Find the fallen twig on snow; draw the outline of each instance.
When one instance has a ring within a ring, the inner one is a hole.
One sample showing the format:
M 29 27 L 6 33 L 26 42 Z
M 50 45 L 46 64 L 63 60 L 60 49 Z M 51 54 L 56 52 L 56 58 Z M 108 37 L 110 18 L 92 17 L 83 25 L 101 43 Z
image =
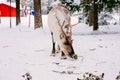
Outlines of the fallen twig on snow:
M 52 70 L 53 72 L 63 74 L 73 74 L 77 75 L 75 74 L 80 75 L 80 73 L 75 73 L 72 71 L 62 71 Z

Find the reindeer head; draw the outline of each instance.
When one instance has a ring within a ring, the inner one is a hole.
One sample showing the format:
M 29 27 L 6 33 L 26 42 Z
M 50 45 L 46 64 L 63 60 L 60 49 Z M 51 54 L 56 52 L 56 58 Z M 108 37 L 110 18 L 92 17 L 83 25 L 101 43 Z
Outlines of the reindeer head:
M 61 26 L 60 25 L 61 29 L 60 40 L 61 41 L 60 45 L 61 49 L 64 53 L 66 55 L 70 56 L 72 58 L 77 59 L 77 56 L 74 51 L 72 44 L 71 34 L 66 34 L 68 33 L 64 32 L 63 28 L 65 20 Z

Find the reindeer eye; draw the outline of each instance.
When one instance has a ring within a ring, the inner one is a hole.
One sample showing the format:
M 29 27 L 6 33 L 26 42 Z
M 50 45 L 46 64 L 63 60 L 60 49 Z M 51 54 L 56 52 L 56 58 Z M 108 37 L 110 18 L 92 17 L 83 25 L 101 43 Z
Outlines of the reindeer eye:
M 64 34 L 60 34 L 60 39 L 62 39 L 66 36 Z
M 69 25 L 65 25 L 65 28 L 68 28 Z

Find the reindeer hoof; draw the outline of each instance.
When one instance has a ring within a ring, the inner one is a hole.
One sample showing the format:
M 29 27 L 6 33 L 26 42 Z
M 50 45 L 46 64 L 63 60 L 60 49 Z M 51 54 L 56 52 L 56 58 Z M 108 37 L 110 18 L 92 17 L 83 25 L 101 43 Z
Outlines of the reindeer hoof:
M 60 51 L 61 50 L 56 50 L 55 54 L 56 53 L 59 53 Z
M 50 56 L 54 56 L 56 55 L 52 53 Z
M 76 60 L 77 58 L 78 60 L 78 58 L 77 54 L 75 54 L 71 57 L 74 58 Z
M 61 56 L 61 59 L 67 59 L 67 57 L 65 56 Z
M 52 52 L 50 56 L 55 56 L 56 54 L 56 50 L 52 50 Z
M 57 53 L 53 53 L 53 51 L 50 56 L 55 56 L 56 54 Z

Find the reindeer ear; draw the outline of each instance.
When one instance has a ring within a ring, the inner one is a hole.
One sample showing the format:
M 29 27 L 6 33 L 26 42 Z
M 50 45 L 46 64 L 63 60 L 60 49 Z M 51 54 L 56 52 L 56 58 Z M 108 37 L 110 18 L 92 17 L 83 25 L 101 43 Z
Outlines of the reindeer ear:
M 60 34 L 60 39 L 66 38 L 65 37 L 65 35 L 64 34 Z

